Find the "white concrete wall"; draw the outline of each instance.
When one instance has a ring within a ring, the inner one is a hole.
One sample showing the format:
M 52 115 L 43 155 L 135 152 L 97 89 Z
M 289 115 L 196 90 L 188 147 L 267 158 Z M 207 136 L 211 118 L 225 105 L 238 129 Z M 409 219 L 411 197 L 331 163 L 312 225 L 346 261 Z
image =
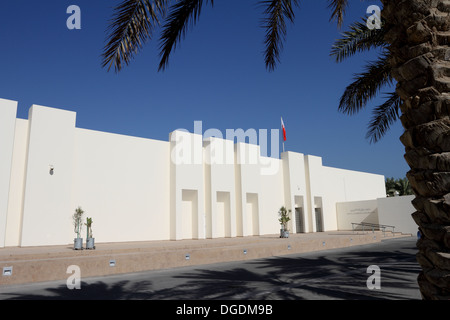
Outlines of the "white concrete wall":
M 323 166 L 324 174 L 327 178 L 324 188 L 327 193 L 333 194 L 342 201 L 351 201 L 371 199 L 386 196 L 384 178 L 384 176 L 375 174 L 368 173 Z
M 15 133 L 17 106 L 17 102 L 3 99 L 0 99 L 0 247 L 5 246 L 8 205 L 12 164 Z
M 363 223 L 361 222 L 369 223 L 380 224 L 378 214 L 378 203 L 376 199 L 372 200 L 358 201 L 344 202 L 340 202 L 336 203 L 337 219 L 337 230 L 353 230 L 352 223 Z M 354 225 L 355 228 L 361 228 L 360 226 Z
M 169 143 L 160 141 L 107 133 L 77 128 L 75 132 L 73 180 L 72 186 L 71 209 L 66 215 L 71 215 L 79 205 L 85 212 L 84 219 L 90 216 L 93 220 L 93 236 L 100 242 L 159 240 L 168 239 L 170 234 L 170 220 L 169 191 L 170 186 Z M 83 230 L 84 238 L 87 233 Z
M 335 168 L 323 166 L 323 176 L 327 178 L 323 181 L 324 199 L 323 210 L 324 214 L 325 228 L 327 230 L 334 230 L 338 229 L 337 220 L 336 203 L 361 200 L 368 200 L 380 198 L 386 196 L 384 177 L 385 176 L 373 174 Z
M 338 228 L 340 230 L 352 230 L 351 222 L 358 223 L 365 222 L 391 226 L 395 226 L 395 232 L 409 233 L 415 236 L 418 230 L 418 228 L 411 216 L 411 215 L 415 210 L 411 203 L 415 196 L 403 196 L 399 197 L 384 197 L 373 200 L 359 201 L 336 203 L 337 210 Z M 385 230 L 391 231 L 393 229 L 389 228 Z
M 273 234 L 279 233 L 278 210 L 285 205 L 291 212 L 290 232 L 298 232 L 295 213 L 295 207 L 302 208 L 304 219 L 304 232 L 316 232 L 315 207 L 322 208 L 324 230 L 337 230 L 336 202 L 372 199 L 385 196 L 384 177 L 358 172 L 322 166 L 322 158 L 287 151 L 278 159 L 260 156 L 260 146 L 210 137 L 204 140 L 202 135 L 177 130 L 171 133 L 167 142 L 75 128 L 76 113 L 40 106 L 31 106 L 29 120 L 15 119 L 17 103 L 0 99 L 0 155 L 0 240 L 0 246 L 23 246 L 69 244 L 75 236 L 71 217 L 78 205 L 83 208 L 86 217 L 94 219 L 93 232 L 97 242 L 135 241 L 195 239 Z M 49 174 L 53 166 L 54 174 Z
M 239 186 L 236 190 L 236 208 L 237 224 L 236 228 L 237 232 L 237 236 L 243 236 L 260 235 L 260 219 L 254 216 L 254 210 L 261 208 L 261 181 L 260 152 L 259 146 L 250 144 L 240 143 L 235 143 L 235 159 L 236 163 L 235 170 L 235 183 Z
M 301 207 L 304 216 L 304 220 L 308 221 L 306 215 L 308 209 L 306 206 L 307 188 L 306 181 L 305 160 L 303 154 L 292 152 L 285 152 L 281 154 L 283 170 L 284 188 L 284 198 L 285 200 L 283 205 L 289 210 L 291 210 L 291 220 L 288 224 L 288 229 L 295 233 L 301 231 L 296 229 L 297 223 L 295 213 L 295 208 Z
M 30 108 L 29 117 L 29 134 L 24 201 L 22 223 L 21 246 L 46 245 L 60 244 L 69 242 L 70 234 L 72 234 L 71 217 L 68 213 L 72 211 L 71 203 L 74 147 L 75 121 L 77 115 L 73 112 L 34 105 Z M 54 175 L 50 174 L 50 167 L 54 166 Z
M 305 161 L 306 183 L 306 212 L 305 216 L 306 232 L 317 232 L 316 222 L 315 207 L 321 207 L 323 218 L 323 227 L 325 231 L 338 229 L 336 203 L 350 201 L 375 199 L 381 197 L 385 197 L 385 189 L 384 176 L 380 175 L 328 167 L 322 165 L 322 158 L 315 156 L 308 155 L 304 157 Z
M 306 200 L 305 223 L 305 232 L 317 232 L 316 224 L 315 211 L 314 213 L 315 208 L 319 202 L 318 199 L 322 199 L 324 196 L 324 181 L 330 177 L 324 176 L 322 162 L 322 158 L 317 156 L 305 155 L 304 158 L 306 189 Z M 325 230 L 334 230 L 333 227 L 329 228 L 329 224 L 327 221 L 325 224 Z M 325 218 L 327 211 L 323 212 Z M 324 201 L 320 201 L 321 205 Z M 330 218 L 335 219 L 335 216 Z
M 281 207 L 286 205 L 284 187 L 285 186 L 283 165 L 282 160 L 273 158 L 262 157 L 262 162 L 267 163 L 272 162 L 269 166 L 273 168 L 278 168 L 278 170 L 274 170 L 261 175 L 261 196 L 260 203 L 261 205 L 259 214 L 260 234 L 275 234 L 279 233 L 280 228 L 278 212 Z
M 204 144 L 205 188 L 205 209 L 206 231 L 206 238 L 229 237 L 236 237 L 236 204 L 235 181 L 234 154 L 234 146 L 233 141 L 209 137 Z
M 171 233 L 170 238 L 173 240 L 178 240 L 190 238 L 199 239 L 204 239 L 206 230 L 206 216 L 204 210 L 204 179 L 203 156 L 203 145 L 202 136 L 197 134 L 192 134 L 188 132 L 178 130 L 170 133 L 170 179 L 171 183 L 170 202 L 170 219 Z M 189 234 L 183 234 L 183 225 L 190 225 L 193 231 Z M 189 213 L 187 210 L 193 210 Z
M 29 121 L 22 119 L 16 119 L 16 123 L 13 158 L 12 163 L 9 199 L 8 204 L 8 209 L 6 231 L 5 246 L 19 246 L 21 242 L 22 219 L 23 205 L 26 167 L 27 161 L 28 137 Z
M 416 237 L 418 227 L 410 215 L 416 211 L 416 210 L 411 203 L 415 196 L 411 195 L 409 196 L 389 197 L 385 198 L 381 198 L 377 199 L 379 220 L 381 224 L 387 225 L 391 225 L 395 226 L 395 232 L 409 233 Z

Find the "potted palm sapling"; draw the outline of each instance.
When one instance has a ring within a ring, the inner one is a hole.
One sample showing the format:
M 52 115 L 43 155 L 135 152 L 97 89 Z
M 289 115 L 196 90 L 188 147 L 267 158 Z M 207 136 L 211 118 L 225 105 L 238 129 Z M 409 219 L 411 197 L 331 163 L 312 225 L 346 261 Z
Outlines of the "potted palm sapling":
M 93 221 L 92 218 L 90 218 L 88 217 L 85 224 L 87 228 L 86 245 L 86 249 L 95 249 L 95 238 L 93 237 L 92 230 L 92 225 Z
M 81 207 L 78 207 L 72 217 L 74 226 L 74 231 L 77 235 L 77 236 L 74 240 L 74 249 L 77 250 L 81 250 L 83 245 L 83 240 L 81 237 L 82 217 L 84 213 L 84 212 Z
M 279 221 L 281 225 L 280 234 L 280 238 L 288 238 L 289 236 L 288 223 L 290 220 L 289 214 L 291 211 L 292 210 L 288 210 L 283 206 L 282 206 L 279 211 L 278 213 L 280 217 L 278 220 Z

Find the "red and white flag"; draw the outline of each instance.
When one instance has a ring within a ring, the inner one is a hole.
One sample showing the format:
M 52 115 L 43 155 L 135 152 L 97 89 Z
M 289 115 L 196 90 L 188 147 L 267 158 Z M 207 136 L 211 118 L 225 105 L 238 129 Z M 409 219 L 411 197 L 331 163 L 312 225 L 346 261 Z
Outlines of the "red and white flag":
M 283 133 L 283 138 L 285 142 L 286 140 L 286 131 L 284 123 L 282 117 L 281 118 L 281 125 Z

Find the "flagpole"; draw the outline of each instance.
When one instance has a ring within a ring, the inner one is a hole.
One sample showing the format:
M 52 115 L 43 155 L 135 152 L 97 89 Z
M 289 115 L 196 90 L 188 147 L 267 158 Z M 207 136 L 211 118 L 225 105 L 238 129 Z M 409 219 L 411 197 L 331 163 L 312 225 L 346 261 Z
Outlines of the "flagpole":
M 282 117 L 281 118 L 281 124 L 282 134 L 281 136 L 283 148 L 283 154 L 285 151 L 285 143 L 284 145 L 285 137 L 285 130 L 284 123 Z
M 282 117 L 281 119 L 281 134 L 279 135 L 280 137 L 281 142 L 282 140 L 282 151 L 280 155 L 281 158 L 281 154 L 284 153 L 284 145 L 283 130 L 283 126 Z

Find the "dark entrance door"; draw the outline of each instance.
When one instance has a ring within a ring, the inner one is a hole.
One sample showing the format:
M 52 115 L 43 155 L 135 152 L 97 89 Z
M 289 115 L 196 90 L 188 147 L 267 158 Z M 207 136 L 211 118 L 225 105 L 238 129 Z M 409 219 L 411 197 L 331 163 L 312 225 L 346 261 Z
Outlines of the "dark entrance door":
M 302 207 L 299 207 L 295 208 L 296 229 L 296 233 L 304 233 L 304 222 L 303 209 Z
M 315 208 L 316 227 L 316 232 L 323 232 L 323 221 L 322 208 Z

